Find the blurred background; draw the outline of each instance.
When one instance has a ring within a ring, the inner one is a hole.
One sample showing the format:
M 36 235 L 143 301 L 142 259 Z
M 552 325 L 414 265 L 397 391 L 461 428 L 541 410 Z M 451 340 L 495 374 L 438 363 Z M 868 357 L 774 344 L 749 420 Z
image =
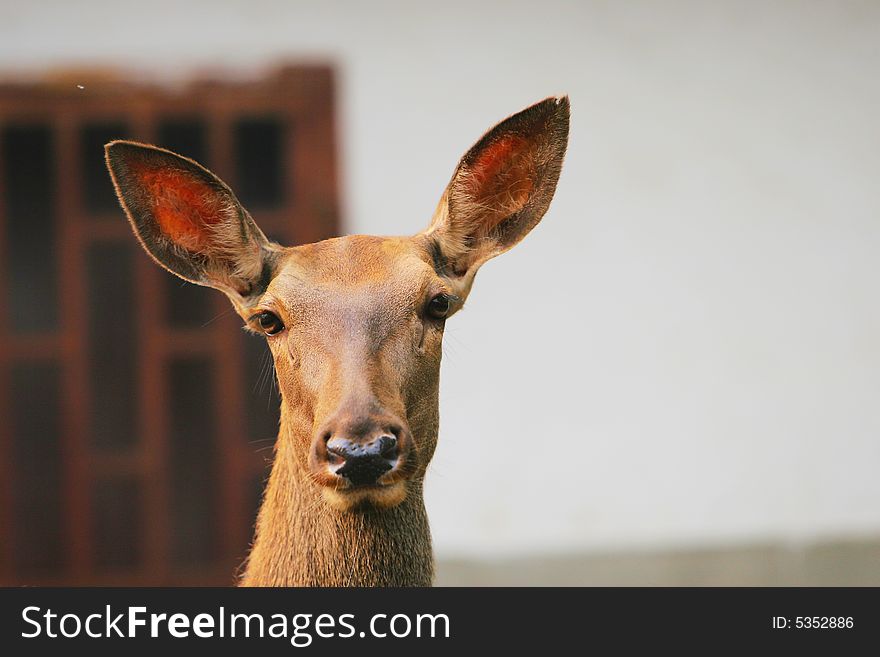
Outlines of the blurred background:
M 424 228 L 459 157 L 491 124 L 545 96 L 568 92 L 572 103 L 571 143 L 555 200 L 541 225 L 518 248 L 483 267 L 465 311 L 447 326 L 442 374 L 440 446 L 427 476 L 426 497 L 438 562 L 438 584 L 880 585 L 880 24 L 880 4 L 869 2 L 602 2 L 288 2 L 273 0 L 126 3 L 103 1 L 16 3 L 0 2 L 0 584 L 226 584 L 245 555 L 277 422 L 277 404 L 263 342 L 243 334 L 221 295 L 190 286 L 161 271 L 139 250 L 116 203 L 101 159 L 103 142 L 123 136 L 154 142 L 199 159 L 229 182 L 270 236 L 291 244 L 347 233 L 410 234 Z

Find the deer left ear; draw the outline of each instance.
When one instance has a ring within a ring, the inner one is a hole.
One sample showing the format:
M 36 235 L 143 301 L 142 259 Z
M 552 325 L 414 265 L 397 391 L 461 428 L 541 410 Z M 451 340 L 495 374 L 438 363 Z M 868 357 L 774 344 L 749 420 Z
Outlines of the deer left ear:
M 524 238 L 541 219 L 549 206 L 555 191 L 568 141 L 570 107 L 568 96 L 548 98 L 506 119 L 487 132 L 462 158 L 443 196 L 426 235 L 433 240 L 432 248 L 448 275 L 456 277 L 472 276 L 484 261 L 508 250 Z
M 136 235 L 146 250 L 159 264 L 185 280 L 221 290 L 236 304 L 246 304 L 248 299 L 264 290 L 270 279 L 278 247 L 270 243 L 227 185 L 212 173 L 194 161 L 161 148 L 127 141 L 113 141 L 105 147 L 107 165 L 121 203 Z

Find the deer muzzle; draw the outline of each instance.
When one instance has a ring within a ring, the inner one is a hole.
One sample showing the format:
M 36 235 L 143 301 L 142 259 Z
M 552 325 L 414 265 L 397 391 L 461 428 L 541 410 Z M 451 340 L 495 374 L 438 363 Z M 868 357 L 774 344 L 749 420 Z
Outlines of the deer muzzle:
M 346 507 L 355 502 L 373 502 L 378 506 L 394 506 L 389 501 L 399 502 L 405 494 L 404 482 L 412 472 L 414 463 L 412 441 L 408 427 L 398 419 L 389 415 L 352 416 L 339 414 L 324 424 L 314 437 L 309 462 L 313 477 L 318 484 L 324 486 L 326 495 L 332 502 L 347 501 L 340 506 Z M 398 491 L 393 495 L 388 494 L 393 490 Z

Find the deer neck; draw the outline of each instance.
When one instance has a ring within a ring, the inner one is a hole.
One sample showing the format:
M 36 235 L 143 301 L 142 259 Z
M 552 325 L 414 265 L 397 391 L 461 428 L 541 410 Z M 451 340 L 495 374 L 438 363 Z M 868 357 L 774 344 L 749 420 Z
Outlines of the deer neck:
M 254 544 L 241 582 L 242 586 L 430 586 L 433 578 L 433 558 L 430 533 L 423 497 L 422 480 L 410 480 L 407 498 L 396 507 L 381 510 L 339 511 L 326 504 L 302 463 L 294 453 L 293 426 L 288 409 L 282 403 L 282 422 L 274 462 L 258 517 Z

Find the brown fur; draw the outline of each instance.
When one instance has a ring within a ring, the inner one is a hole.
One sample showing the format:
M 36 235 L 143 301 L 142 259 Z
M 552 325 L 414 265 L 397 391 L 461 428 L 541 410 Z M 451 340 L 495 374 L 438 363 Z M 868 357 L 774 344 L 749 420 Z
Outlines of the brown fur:
M 519 242 L 543 216 L 554 192 L 567 142 L 568 99 L 550 98 L 506 120 L 487 133 L 462 159 L 427 231 L 410 238 L 351 236 L 286 249 L 269 243 L 226 185 L 198 164 L 164 150 L 128 142 L 113 142 L 107 148 L 108 165 L 124 208 L 141 243 L 160 264 L 184 278 L 225 292 L 250 328 L 259 332 L 259 316 L 271 312 L 283 322 L 284 330 L 268 336 L 282 397 L 281 424 L 273 466 L 258 519 L 254 544 L 241 579 L 242 585 L 423 586 L 431 584 L 433 573 L 431 538 L 423 500 L 423 480 L 438 441 L 439 375 L 444 320 L 426 312 L 432 298 L 442 294 L 451 301 L 447 318 L 462 308 L 480 264 Z M 326 437 L 365 426 L 395 427 L 400 455 L 398 466 L 381 476 L 374 487 L 357 488 L 327 468 Z

